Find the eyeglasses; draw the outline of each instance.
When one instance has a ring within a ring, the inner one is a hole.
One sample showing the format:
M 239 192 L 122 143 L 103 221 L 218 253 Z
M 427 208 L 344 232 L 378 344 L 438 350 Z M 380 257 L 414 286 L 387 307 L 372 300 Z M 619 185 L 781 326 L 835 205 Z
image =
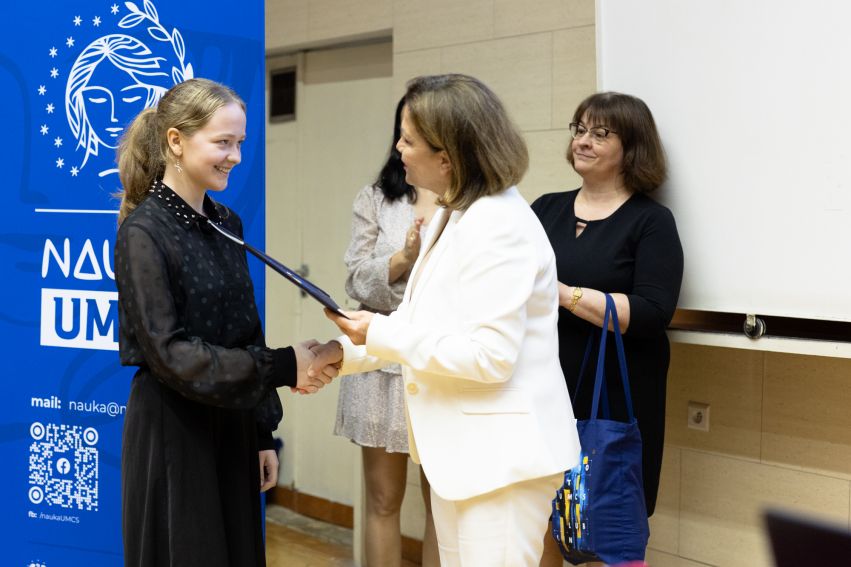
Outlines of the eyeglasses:
M 610 134 L 618 134 L 614 130 L 600 126 L 596 126 L 589 129 L 583 124 L 574 122 L 569 124 L 569 129 L 572 137 L 577 140 L 582 138 L 587 133 L 589 133 L 592 141 L 596 143 L 603 143 Z

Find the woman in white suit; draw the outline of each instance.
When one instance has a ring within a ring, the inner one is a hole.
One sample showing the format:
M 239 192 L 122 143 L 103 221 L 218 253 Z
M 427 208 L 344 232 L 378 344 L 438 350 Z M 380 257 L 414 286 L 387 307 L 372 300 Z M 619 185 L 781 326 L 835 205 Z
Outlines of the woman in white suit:
M 558 358 L 556 269 L 553 251 L 539 222 L 515 186 L 528 168 L 528 155 L 524 141 L 494 93 L 478 80 L 462 75 L 417 77 L 408 84 L 399 143 L 408 183 L 438 193 L 442 207 L 435 215 L 399 308 L 388 316 L 361 311 L 348 313 L 349 319 L 327 313 L 347 336 L 322 347 L 315 365 L 342 360 L 341 374 L 361 372 L 395 361 L 403 366 L 411 455 L 422 465 L 432 489 L 432 504 L 442 566 L 534 566 L 540 559 L 551 499 L 563 480 L 563 471 L 577 464 L 579 444 L 567 391 Z

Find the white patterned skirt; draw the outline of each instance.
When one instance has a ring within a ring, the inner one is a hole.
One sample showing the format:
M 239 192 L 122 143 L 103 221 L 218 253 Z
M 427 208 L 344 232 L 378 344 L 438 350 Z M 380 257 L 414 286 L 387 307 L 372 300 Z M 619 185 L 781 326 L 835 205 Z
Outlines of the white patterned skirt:
M 340 386 L 334 434 L 347 438 L 358 445 L 370 447 L 383 447 L 388 452 L 409 453 L 408 437 L 401 370 L 397 364 L 385 369 L 342 377 Z

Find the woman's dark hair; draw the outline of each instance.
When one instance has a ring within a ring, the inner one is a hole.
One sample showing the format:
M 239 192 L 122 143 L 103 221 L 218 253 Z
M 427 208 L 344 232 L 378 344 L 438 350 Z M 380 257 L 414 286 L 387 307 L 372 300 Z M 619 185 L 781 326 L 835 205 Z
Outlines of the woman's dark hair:
M 400 136 L 402 110 L 405 104 L 405 100 L 403 96 L 397 105 L 395 115 L 393 137 L 387 161 L 382 168 L 374 185 L 382 190 L 385 198 L 389 203 L 406 196 L 411 203 L 415 203 L 417 196 L 416 189 L 407 183 L 400 152 L 395 148 Z
M 667 174 L 666 156 L 651 112 L 646 104 L 640 99 L 630 95 L 614 92 L 602 92 L 591 95 L 579 104 L 573 116 L 573 122 L 581 122 L 585 117 L 593 125 L 603 126 L 617 133 L 623 147 L 622 175 L 626 187 L 638 192 L 647 193 L 656 189 L 665 181 Z M 573 167 L 572 143 L 568 143 L 566 158 Z

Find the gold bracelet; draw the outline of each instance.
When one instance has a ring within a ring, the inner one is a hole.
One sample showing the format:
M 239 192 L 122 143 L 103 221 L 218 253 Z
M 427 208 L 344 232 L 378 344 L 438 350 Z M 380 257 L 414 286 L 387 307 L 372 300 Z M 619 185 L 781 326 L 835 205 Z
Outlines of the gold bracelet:
M 583 294 L 583 291 L 581 287 L 575 286 L 573 290 L 571 302 L 567 308 L 569 312 L 573 313 L 575 310 L 579 301 Z

